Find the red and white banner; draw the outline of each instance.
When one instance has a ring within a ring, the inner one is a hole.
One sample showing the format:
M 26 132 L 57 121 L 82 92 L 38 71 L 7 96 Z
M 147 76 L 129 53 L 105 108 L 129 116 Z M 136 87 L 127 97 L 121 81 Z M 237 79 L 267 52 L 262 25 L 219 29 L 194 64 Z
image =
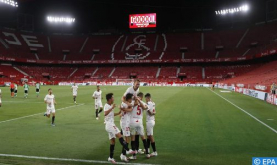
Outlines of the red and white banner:
M 155 28 L 156 26 L 156 13 L 150 13 L 148 14 L 137 14 L 129 15 L 129 28 L 133 29 L 134 28 Z
M 265 50 L 262 52 L 258 54 L 257 53 L 255 57 L 258 57 L 256 58 L 270 55 L 273 55 L 277 53 L 277 48 L 273 48 L 271 49 Z
M 255 89 L 264 91 L 267 90 L 267 87 L 263 85 L 255 85 Z
M 277 96 L 273 94 L 269 93 L 268 92 L 266 101 L 271 104 L 277 105 Z
M 237 87 L 243 88 L 244 86 L 244 84 L 236 84 Z
M 235 87 L 235 92 L 242 93 L 243 93 L 243 88 Z
M 241 93 L 247 95 L 261 100 L 265 100 L 266 98 L 266 92 L 259 91 L 250 89 L 244 88 L 235 87 L 235 92 Z

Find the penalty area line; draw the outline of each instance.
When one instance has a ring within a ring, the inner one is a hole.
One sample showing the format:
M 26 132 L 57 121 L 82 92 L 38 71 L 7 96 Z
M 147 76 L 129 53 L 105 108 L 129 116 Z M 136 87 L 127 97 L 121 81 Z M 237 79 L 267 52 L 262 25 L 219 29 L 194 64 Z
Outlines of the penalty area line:
M 39 113 L 31 115 L 24 116 L 12 119 L 3 121 L 0 121 L 0 125 L 2 123 L 4 123 L 17 120 L 31 117 L 39 115 L 40 115 L 44 112 L 40 113 Z M 56 111 L 60 111 L 65 109 L 81 106 L 86 104 L 78 104 L 80 105 L 75 105 L 62 108 L 56 110 Z
M 260 123 L 271 130 L 275 133 L 277 134 L 277 130 L 271 127 L 254 116 L 245 110 L 235 104 L 224 97 L 208 88 L 206 88 L 223 99 L 237 108 L 249 116 L 254 119 L 258 122 Z
M 50 160 L 59 161 L 76 162 L 93 163 L 105 164 L 109 164 L 111 162 L 106 161 L 94 160 L 75 159 L 65 158 L 54 158 L 48 157 L 32 156 L 21 155 L 5 154 L 0 154 L 0 157 L 18 158 L 34 159 L 41 160 Z M 128 164 L 133 165 L 158 165 L 156 164 L 150 164 L 134 163 L 130 163 L 118 162 L 115 164 L 120 164 L 124 165 Z

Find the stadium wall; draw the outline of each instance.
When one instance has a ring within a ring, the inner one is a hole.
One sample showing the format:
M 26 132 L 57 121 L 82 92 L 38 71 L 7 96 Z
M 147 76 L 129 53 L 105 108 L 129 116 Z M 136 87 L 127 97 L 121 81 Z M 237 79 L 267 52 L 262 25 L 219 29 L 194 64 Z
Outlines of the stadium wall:
M 230 86 L 226 86 L 218 85 L 218 88 L 229 90 L 231 90 L 235 92 L 250 96 L 267 102 L 268 103 L 275 105 L 277 105 L 277 95 L 269 93 L 256 90 L 249 89 L 245 88 L 242 88 Z

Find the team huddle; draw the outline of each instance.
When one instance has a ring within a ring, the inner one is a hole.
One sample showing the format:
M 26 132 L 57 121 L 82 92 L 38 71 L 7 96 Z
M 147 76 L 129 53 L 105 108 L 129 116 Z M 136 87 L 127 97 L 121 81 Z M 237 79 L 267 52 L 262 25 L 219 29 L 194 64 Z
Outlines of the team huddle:
M 155 123 L 155 119 L 154 115 L 156 114 L 155 107 L 155 103 L 151 101 L 151 94 L 147 93 L 145 96 L 146 102 L 147 103 L 143 102 L 143 93 L 139 91 L 140 80 L 136 80 L 133 87 L 128 88 L 124 94 L 122 98 L 122 102 L 119 108 L 119 112 L 115 113 L 114 110 L 117 107 L 114 103 L 114 98 L 113 93 L 107 93 L 106 98 L 107 102 L 104 107 L 105 119 L 105 128 L 108 133 L 110 141 L 110 155 L 108 159 L 111 163 L 116 163 L 114 156 L 115 139 L 118 138 L 122 146 L 122 152 L 120 156 L 120 159 L 125 162 L 136 159 L 136 153 L 144 154 L 144 152 L 139 149 L 139 135 L 143 142 L 144 150 L 147 158 L 150 158 L 152 156 L 157 156 L 157 152 L 153 135 L 153 130 Z M 143 113 L 144 109 L 146 112 L 147 140 L 146 140 L 144 131 L 143 120 Z M 121 116 L 120 124 L 121 128 L 121 133 L 116 126 L 114 122 L 114 116 Z M 150 146 L 150 142 L 153 150 L 153 154 L 149 154 Z M 131 140 L 131 149 L 127 148 Z M 127 155 L 131 154 L 132 156 L 128 158 Z
M 105 122 L 105 129 L 108 134 L 110 142 L 110 153 L 108 161 L 112 163 L 116 163 L 114 157 L 115 139 L 118 138 L 122 146 L 122 151 L 120 157 L 121 160 L 125 162 L 129 162 L 129 160 L 136 160 L 136 154 L 145 154 L 147 158 L 153 157 L 158 155 L 156 149 L 155 143 L 153 135 L 153 131 L 155 124 L 155 116 L 156 112 L 155 107 L 155 103 L 151 99 L 151 93 L 144 94 L 141 92 L 139 92 L 140 81 L 136 80 L 133 86 L 128 88 L 122 97 L 122 103 L 118 108 L 118 112 L 115 112 L 116 104 L 114 104 L 114 98 L 113 93 L 106 94 L 106 98 L 107 102 L 104 107 Z M 55 126 L 55 107 L 56 101 L 51 89 L 49 89 L 47 94 L 44 99 L 44 102 L 48 105 L 44 116 L 49 118 L 52 113 L 52 126 Z M 103 111 L 102 99 L 102 92 L 99 86 L 97 86 L 97 90 L 93 93 L 92 97 L 95 101 L 95 110 L 96 120 L 98 120 L 101 112 Z M 77 96 L 78 86 L 74 84 L 71 88 L 72 90 L 74 103 L 76 104 L 76 100 Z M 114 116 L 121 116 L 120 120 L 121 132 L 117 127 L 114 122 Z M 147 138 L 145 135 L 143 123 L 143 111 L 146 111 L 146 130 Z M 139 149 L 139 139 L 140 137 L 143 143 L 144 149 L 145 150 Z M 151 144 L 153 152 L 150 155 L 150 144 Z M 145 102 L 143 101 L 143 97 L 145 97 Z M 128 158 L 127 155 L 132 155 Z M 129 144 L 131 145 L 129 149 Z

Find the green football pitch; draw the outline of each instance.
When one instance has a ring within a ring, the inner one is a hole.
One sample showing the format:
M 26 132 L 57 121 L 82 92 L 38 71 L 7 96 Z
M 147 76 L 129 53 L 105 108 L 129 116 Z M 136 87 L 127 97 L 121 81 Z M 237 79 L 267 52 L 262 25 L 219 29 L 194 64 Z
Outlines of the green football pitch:
M 277 110 L 275 106 L 248 96 L 232 92 L 224 94 L 219 88 L 212 92 L 209 88 L 191 87 L 140 87 L 140 91 L 144 93 L 151 93 L 153 100 L 156 104 L 156 122 L 154 133 L 158 155 L 147 160 L 144 155 L 138 155 L 138 159 L 128 164 L 154 164 L 221 165 L 225 164 L 242 165 L 252 164 L 252 157 L 277 157 Z M 20 86 L 17 98 L 10 98 L 9 88 L 2 88 L 2 106 L 0 110 L 0 164 L 40 165 L 57 164 L 109 164 L 107 160 L 109 156 L 109 139 L 103 121 L 103 112 L 99 120 L 95 119 L 94 101 L 91 97 L 96 86 L 79 87 L 77 105 L 74 105 L 70 87 L 51 86 L 57 102 L 56 109 L 56 128 L 50 125 L 50 120 L 43 116 L 46 106 L 43 101 L 49 86 L 42 86 L 40 97 L 36 99 L 35 88 L 31 87 L 28 98 L 23 99 L 23 90 Z M 110 92 L 114 93 L 116 104 L 120 104 L 121 97 L 128 86 L 102 86 L 103 96 L 103 105 L 105 101 L 105 94 Z M 117 139 L 114 156 L 118 163 L 122 163 L 119 158 L 122 147 Z M 116 117 L 116 124 L 119 128 L 119 117 Z M 139 148 L 143 148 L 142 141 Z

